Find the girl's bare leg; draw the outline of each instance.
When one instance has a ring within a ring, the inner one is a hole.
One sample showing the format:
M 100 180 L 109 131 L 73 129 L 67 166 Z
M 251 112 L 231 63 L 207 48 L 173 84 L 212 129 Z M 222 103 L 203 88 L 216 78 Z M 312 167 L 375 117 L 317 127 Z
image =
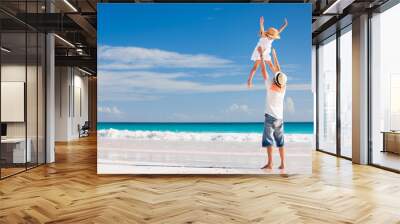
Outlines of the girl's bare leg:
M 248 85 L 250 88 L 252 84 L 252 80 L 261 62 L 262 61 L 259 60 L 255 61 L 255 62 L 250 72 L 248 79 Z

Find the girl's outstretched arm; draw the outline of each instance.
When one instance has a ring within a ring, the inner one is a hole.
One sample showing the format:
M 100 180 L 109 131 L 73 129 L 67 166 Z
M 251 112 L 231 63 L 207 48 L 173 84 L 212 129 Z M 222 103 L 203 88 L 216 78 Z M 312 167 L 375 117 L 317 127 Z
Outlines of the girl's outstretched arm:
M 279 28 L 279 33 L 280 33 L 287 27 L 288 23 L 287 19 L 285 18 L 284 24 Z
M 262 15 L 260 18 L 260 23 L 259 21 L 260 25 L 260 36 L 263 36 L 264 30 L 264 19 Z

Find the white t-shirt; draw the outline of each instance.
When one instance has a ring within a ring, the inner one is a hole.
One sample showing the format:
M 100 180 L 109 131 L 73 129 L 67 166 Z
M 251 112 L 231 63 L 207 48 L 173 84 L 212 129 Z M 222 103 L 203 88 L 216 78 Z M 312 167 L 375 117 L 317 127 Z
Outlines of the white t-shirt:
M 269 78 L 265 80 L 266 92 L 266 104 L 265 113 L 272 116 L 277 119 L 283 119 L 283 108 L 284 98 L 286 90 L 286 87 L 281 91 L 272 90 L 271 87 L 273 84 L 273 79 Z

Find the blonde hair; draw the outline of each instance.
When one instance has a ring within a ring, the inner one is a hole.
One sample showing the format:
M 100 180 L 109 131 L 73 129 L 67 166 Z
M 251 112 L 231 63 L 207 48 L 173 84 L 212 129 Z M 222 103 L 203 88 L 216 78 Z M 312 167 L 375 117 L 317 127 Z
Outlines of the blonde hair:
M 259 31 L 259 36 L 262 37 L 267 37 L 267 35 L 266 31 L 261 32 L 263 31 Z

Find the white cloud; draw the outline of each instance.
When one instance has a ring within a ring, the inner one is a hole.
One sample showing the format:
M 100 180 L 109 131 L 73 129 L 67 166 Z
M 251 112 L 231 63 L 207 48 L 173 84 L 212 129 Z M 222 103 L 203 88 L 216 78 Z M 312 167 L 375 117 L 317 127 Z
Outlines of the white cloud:
M 296 70 L 301 68 L 301 65 L 299 64 L 282 64 L 281 67 L 283 71 L 287 73 L 287 72 L 292 71 L 296 71 Z
M 99 100 L 126 101 L 143 101 L 156 100 L 163 96 L 166 93 L 177 93 L 181 94 L 190 93 L 213 93 L 264 90 L 265 86 L 261 84 L 254 85 L 251 90 L 248 89 L 245 82 L 241 83 L 228 83 L 212 84 L 187 80 L 183 80 L 183 78 L 192 76 L 190 74 L 182 73 L 165 73 L 159 72 L 137 71 L 99 71 L 98 81 L 99 85 Z M 288 86 L 288 91 L 305 91 L 310 90 L 310 84 L 293 84 Z
M 99 65 L 99 69 L 108 70 L 133 70 L 138 69 L 161 68 L 220 68 L 234 65 L 232 61 L 211 55 L 203 54 L 185 54 L 177 52 L 158 49 L 153 49 L 131 46 L 111 46 L 103 45 L 98 48 L 98 52 L 100 61 Z
M 249 107 L 247 106 L 249 105 L 243 104 L 232 104 L 227 110 L 227 112 L 236 112 L 249 113 L 250 111 Z
M 110 114 L 119 115 L 123 113 L 115 106 L 111 107 L 98 107 L 98 112 L 108 114 Z
M 288 111 L 286 112 L 293 114 L 291 113 L 295 113 L 295 105 L 292 97 L 286 97 L 284 107 L 285 111 Z

